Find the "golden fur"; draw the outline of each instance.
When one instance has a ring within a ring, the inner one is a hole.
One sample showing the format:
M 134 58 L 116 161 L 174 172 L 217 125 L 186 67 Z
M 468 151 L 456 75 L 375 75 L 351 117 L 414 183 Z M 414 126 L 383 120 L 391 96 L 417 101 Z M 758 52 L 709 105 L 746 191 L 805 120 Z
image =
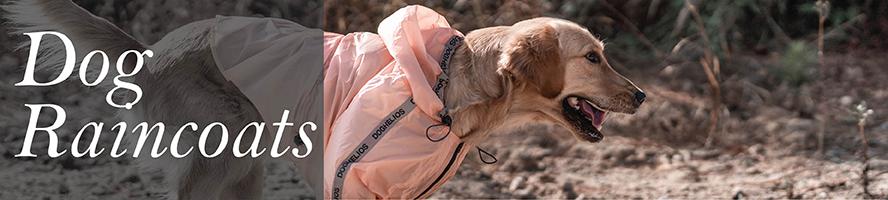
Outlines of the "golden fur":
M 563 117 L 561 104 L 562 100 L 569 95 L 577 95 L 591 100 L 602 109 L 613 112 L 634 113 L 640 104 L 634 102 L 634 93 L 640 91 L 632 82 L 615 71 L 603 57 L 604 44 L 585 29 L 574 23 L 565 20 L 550 18 L 536 18 L 519 22 L 511 26 L 490 27 L 473 31 L 467 34 L 465 44 L 458 49 L 452 63 L 451 84 L 446 90 L 445 100 L 454 116 L 453 132 L 468 142 L 476 144 L 492 133 L 513 130 L 519 126 L 540 121 L 552 122 L 563 127 L 579 137 L 583 136 Z M 602 61 L 598 64 L 589 63 L 583 56 L 590 52 L 594 52 L 600 55 Z

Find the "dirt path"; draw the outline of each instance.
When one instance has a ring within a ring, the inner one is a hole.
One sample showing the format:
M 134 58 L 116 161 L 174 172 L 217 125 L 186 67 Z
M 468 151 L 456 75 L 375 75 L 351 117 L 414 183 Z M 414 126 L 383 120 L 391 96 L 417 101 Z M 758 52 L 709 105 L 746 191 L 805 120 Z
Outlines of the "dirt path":
M 738 195 L 756 198 L 861 198 L 862 189 L 859 175 L 861 166 L 854 157 L 826 159 L 813 158 L 802 155 L 792 155 L 778 149 L 769 149 L 754 145 L 741 152 L 732 153 L 718 150 L 698 150 L 676 149 L 634 142 L 630 139 L 612 137 L 599 144 L 577 144 L 567 145 L 555 151 L 544 150 L 548 139 L 526 139 L 510 145 L 491 144 L 487 148 L 498 148 L 499 164 L 485 166 L 476 162 L 463 165 L 458 175 L 433 197 L 440 198 L 571 198 L 709 198 L 731 198 Z M 870 190 L 876 194 L 888 194 L 888 174 L 874 175 L 888 170 L 888 161 L 881 159 L 872 160 L 875 171 L 870 173 L 871 182 Z M 545 138 L 528 134 L 514 137 Z M 470 155 L 469 159 L 478 159 Z

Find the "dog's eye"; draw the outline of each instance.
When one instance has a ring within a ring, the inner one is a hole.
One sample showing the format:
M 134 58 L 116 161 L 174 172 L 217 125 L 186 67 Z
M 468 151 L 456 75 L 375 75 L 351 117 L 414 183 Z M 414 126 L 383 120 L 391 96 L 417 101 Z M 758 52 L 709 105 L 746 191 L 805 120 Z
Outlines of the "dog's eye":
M 591 52 L 587 54 L 585 56 L 588 61 L 594 64 L 596 64 L 600 63 L 600 60 L 598 56 L 595 52 Z

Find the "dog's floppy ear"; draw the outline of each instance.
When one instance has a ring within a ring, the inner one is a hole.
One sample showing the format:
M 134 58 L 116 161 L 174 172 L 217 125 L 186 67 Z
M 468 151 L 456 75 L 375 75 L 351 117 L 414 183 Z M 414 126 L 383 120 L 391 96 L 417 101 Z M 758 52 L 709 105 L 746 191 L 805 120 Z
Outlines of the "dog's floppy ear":
M 548 98 L 553 98 L 560 94 L 564 84 L 564 75 L 565 71 L 561 65 L 560 51 L 558 38 L 556 30 L 550 26 L 543 23 L 538 26 L 523 28 L 517 30 L 513 30 L 513 33 L 507 41 L 500 57 L 498 72 L 503 75 L 510 75 L 515 77 L 517 81 L 521 81 L 533 85 L 539 89 L 540 94 Z

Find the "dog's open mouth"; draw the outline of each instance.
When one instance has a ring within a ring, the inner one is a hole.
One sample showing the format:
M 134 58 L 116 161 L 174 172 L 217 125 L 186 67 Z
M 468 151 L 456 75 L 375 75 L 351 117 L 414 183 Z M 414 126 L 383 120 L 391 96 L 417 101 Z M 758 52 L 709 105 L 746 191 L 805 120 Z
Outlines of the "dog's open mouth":
M 563 113 L 566 118 L 574 127 L 580 136 L 582 138 L 590 142 L 598 142 L 602 140 L 604 136 L 600 131 L 601 127 L 604 122 L 607 111 L 603 110 L 591 101 L 585 98 L 574 96 L 569 96 L 563 100 Z

